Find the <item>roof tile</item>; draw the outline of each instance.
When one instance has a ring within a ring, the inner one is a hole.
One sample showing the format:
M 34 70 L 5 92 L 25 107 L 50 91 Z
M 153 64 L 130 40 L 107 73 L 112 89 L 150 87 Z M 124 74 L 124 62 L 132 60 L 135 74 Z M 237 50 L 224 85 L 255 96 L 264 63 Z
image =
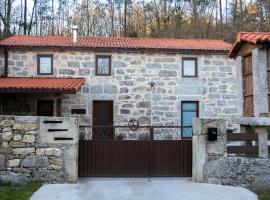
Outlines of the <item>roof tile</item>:
M 270 32 L 241 32 L 239 33 L 238 34 L 235 43 L 232 45 L 227 57 L 232 58 L 234 58 L 235 57 L 237 52 L 242 45 L 246 42 L 253 44 L 263 43 L 268 42 L 266 43 L 270 43 Z
M 84 79 L 82 78 L 43 78 L 21 77 L 9 77 L 7 78 L 0 78 L 0 91 L 3 92 L 11 92 L 9 91 L 18 92 L 27 92 L 38 91 L 42 92 L 44 91 L 60 93 L 76 93 L 81 87 L 84 83 Z
M 0 47 L 59 47 L 88 48 L 111 48 L 130 49 L 134 50 L 149 49 L 176 50 L 199 50 L 222 51 L 229 51 L 231 44 L 227 43 L 222 40 L 200 39 L 180 39 L 158 38 L 142 38 L 120 37 L 78 37 L 78 43 L 72 43 L 72 37 L 68 36 L 54 36 L 20 35 L 16 35 L 0 41 Z

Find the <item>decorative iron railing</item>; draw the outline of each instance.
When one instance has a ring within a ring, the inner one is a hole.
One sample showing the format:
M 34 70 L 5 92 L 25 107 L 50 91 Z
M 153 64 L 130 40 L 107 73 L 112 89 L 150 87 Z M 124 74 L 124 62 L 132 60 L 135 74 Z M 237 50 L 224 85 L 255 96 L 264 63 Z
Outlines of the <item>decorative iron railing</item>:
M 192 135 L 192 126 L 94 126 L 82 125 L 78 128 L 80 128 L 80 139 L 84 140 L 101 139 L 125 140 L 174 140 L 187 139 L 191 139 Z

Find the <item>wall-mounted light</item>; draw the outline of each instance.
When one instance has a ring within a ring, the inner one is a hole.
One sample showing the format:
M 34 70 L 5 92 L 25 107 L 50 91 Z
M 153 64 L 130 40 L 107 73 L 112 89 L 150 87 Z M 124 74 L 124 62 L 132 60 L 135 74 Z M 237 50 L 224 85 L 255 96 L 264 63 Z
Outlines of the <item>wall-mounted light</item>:
M 151 87 L 152 90 L 155 86 L 155 82 L 150 82 L 149 84 Z

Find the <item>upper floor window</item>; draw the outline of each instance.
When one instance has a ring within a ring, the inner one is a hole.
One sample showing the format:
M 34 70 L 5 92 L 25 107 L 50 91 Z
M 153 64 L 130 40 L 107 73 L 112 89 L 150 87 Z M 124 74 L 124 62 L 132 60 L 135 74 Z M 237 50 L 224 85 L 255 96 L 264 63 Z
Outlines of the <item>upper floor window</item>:
M 196 77 L 198 76 L 197 72 L 198 74 L 197 65 L 197 58 L 183 58 L 182 61 L 182 76 L 185 77 Z
M 96 75 L 103 76 L 107 76 L 111 75 L 111 56 L 103 55 L 97 55 L 96 58 Z
M 38 60 L 38 74 L 43 75 L 52 75 L 53 73 L 53 56 L 51 55 L 39 55 L 37 56 Z

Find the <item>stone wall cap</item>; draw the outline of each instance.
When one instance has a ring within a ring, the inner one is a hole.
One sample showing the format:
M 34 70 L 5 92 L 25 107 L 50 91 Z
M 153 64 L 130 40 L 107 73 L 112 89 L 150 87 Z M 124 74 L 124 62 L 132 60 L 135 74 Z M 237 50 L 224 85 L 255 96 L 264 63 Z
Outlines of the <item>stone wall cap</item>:
M 237 123 L 239 123 L 241 125 L 249 125 L 264 126 L 270 126 L 270 118 L 266 117 L 241 117 L 237 119 L 236 118 Z

